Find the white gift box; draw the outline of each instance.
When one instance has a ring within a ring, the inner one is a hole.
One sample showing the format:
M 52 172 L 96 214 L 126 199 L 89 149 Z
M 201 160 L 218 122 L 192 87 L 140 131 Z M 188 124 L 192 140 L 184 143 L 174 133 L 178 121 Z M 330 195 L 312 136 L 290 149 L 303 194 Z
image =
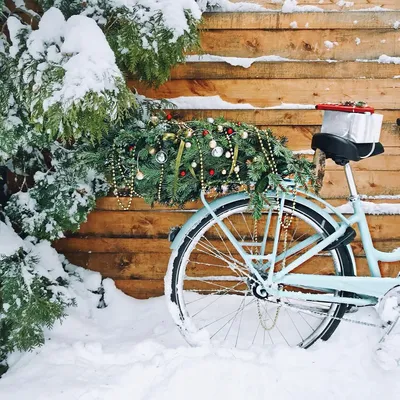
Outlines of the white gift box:
M 353 113 L 334 111 L 324 111 L 323 124 L 322 123 L 321 133 L 328 133 L 337 135 L 356 143 L 374 143 L 379 142 L 380 134 L 384 115 L 372 113 Z

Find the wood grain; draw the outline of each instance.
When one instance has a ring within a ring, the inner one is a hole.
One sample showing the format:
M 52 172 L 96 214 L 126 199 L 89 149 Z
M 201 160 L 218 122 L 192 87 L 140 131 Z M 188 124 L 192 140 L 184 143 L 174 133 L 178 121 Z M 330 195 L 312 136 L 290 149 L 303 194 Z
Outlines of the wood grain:
M 255 107 L 274 107 L 279 106 L 283 103 L 300 104 L 314 104 L 326 102 L 338 102 L 351 100 L 356 101 L 361 98 L 368 103 L 379 109 L 389 109 L 398 110 L 400 106 L 400 98 L 398 94 L 400 90 L 400 79 L 377 79 L 373 80 L 355 79 L 267 79 L 249 79 L 245 80 L 231 79 L 219 79 L 217 80 L 177 80 L 167 82 L 157 89 L 150 88 L 140 82 L 134 81 L 129 81 L 129 86 L 134 87 L 142 94 L 148 97 L 160 99 L 165 98 L 171 99 L 182 96 L 220 96 L 222 100 L 235 104 L 248 103 Z
M 377 59 L 383 54 L 400 57 L 399 30 L 392 29 L 372 30 L 367 29 L 353 30 L 332 30 L 328 29 L 322 30 L 307 30 L 301 29 L 289 30 L 209 30 L 200 32 L 202 51 L 207 54 L 235 57 L 258 57 L 268 55 L 274 55 L 296 60 L 350 60 L 365 59 L 371 60 Z M 334 43 L 333 47 L 325 45 L 327 41 Z
M 381 7 L 385 9 L 400 10 L 400 5 L 398 0 L 353 0 L 350 2 L 341 2 L 337 0 L 313 0 L 297 0 L 297 4 L 299 8 L 306 6 L 312 6 L 316 7 L 320 10 L 329 11 L 345 11 L 343 12 L 358 10 L 367 10 L 376 7 Z M 260 5 L 269 10 L 274 10 L 279 11 L 282 7 L 283 0 L 279 1 L 271 0 L 243 0 L 246 2 Z M 234 3 L 244 1 L 242 0 L 230 0 Z
M 223 13 L 205 13 L 203 17 L 202 29 L 215 30 L 230 30 L 269 29 L 273 30 L 302 29 L 314 30 L 319 29 L 344 29 L 348 30 L 369 29 L 384 29 L 393 28 L 394 23 L 400 19 L 400 11 L 382 12 L 364 11 L 366 12 L 336 13 L 338 14 L 317 12 L 299 13 L 248 13 L 244 14 L 239 12 Z M 298 28 L 292 28 L 291 24 L 295 21 Z M 313 6 L 321 6 L 316 1 Z M 365 1 L 364 6 L 368 5 Z
M 322 78 L 339 79 L 352 79 L 356 78 L 369 79 L 375 79 L 392 78 L 400 73 L 400 67 L 396 64 L 386 64 L 346 61 L 330 62 L 254 62 L 250 67 L 246 68 L 239 66 L 234 66 L 224 62 L 188 62 L 175 67 L 171 72 L 171 80 L 188 79 L 241 79 L 318 79 Z
M 183 212 L 178 210 L 176 211 L 94 211 L 90 214 L 86 223 L 82 224 L 81 229 L 76 235 L 85 236 L 97 236 L 102 238 L 97 243 L 103 242 L 106 247 L 108 238 L 124 238 L 133 240 L 147 238 L 150 242 L 158 238 L 163 239 L 167 238 L 171 227 L 184 225 L 193 212 Z M 400 238 L 400 231 L 396 228 L 400 221 L 400 215 L 369 215 L 368 218 L 370 228 L 373 239 L 393 239 Z M 249 226 L 251 226 L 251 214 L 249 213 L 246 221 L 239 215 L 234 215 L 229 219 L 235 226 L 235 228 L 240 234 L 249 236 Z M 298 232 L 309 233 L 310 230 L 306 224 L 300 221 L 298 225 Z M 216 230 L 211 230 L 208 237 L 213 238 L 217 238 L 219 234 Z M 259 222 L 259 232 L 264 228 L 265 221 L 264 219 Z M 329 171 L 327 175 L 335 174 L 335 171 Z M 142 221 L 146 222 L 142 227 Z M 151 247 L 150 243 L 146 248 Z M 374 176 L 375 174 L 367 172 Z
M 169 110 L 175 117 L 183 120 L 200 119 L 204 119 L 210 117 L 214 118 L 223 117 L 228 120 L 245 122 L 256 125 L 264 125 L 269 127 L 287 125 L 297 126 L 322 125 L 322 112 L 317 110 L 307 109 L 254 109 L 244 110 L 218 109 L 205 110 L 199 109 L 188 109 L 186 110 Z M 377 108 L 375 112 L 383 114 L 385 123 L 393 124 L 393 129 L 400 134 L 400 128 L 395 127 L 396 119 L 400 117 L 400 110 L 386 110 Z

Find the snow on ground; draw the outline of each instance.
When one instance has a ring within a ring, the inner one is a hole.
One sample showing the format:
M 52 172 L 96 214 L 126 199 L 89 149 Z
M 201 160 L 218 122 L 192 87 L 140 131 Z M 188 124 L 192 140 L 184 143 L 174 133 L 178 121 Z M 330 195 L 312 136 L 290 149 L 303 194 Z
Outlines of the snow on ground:
M 243 351 L 210 347 L 190 348 L 179 334 L 168 313 L 164 297 L 145 300 L 136 300 L 126 296 L 116 289 L 113 282 L 107 278 L 104 282 L 108 307 L 103 309 L 95 309 L 96 298 L 85 289 L 85 282 L 75 284 L 79 307 L 70 309 L 68 318 L 48 333 L 45 346 L 30 353 L 12 355 L 10 359 L 10 369 L 0 380 L 1 400 L 123 400 L 127 399 L 144 400 L 165 400 L 244 399 L 255 398 L 279 400 L 349 399 L 354 400 L 398 399 L 400 388 L 400 370 L 386 371 L 379 367 L 371 350 L 379 338 L 378 329 L 343 322 L 331 340 L 325 343 L 319 343 L 309 350 L 295 349 L 274 346 Z M 348 317 L 377 322 L 374 309 L 365 309 Z

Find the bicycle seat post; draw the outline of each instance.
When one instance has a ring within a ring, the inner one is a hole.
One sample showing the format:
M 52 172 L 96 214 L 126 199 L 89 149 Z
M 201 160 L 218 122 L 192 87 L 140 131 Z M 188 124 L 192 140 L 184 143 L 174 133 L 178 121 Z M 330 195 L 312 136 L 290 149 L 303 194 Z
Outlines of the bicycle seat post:
M 357 190 L 352 170 L 349 162 L 344 165 L 344 169 L 346 177 L 350 192 L 350 196 L 349 201 L 354 201 L 359 196 Z

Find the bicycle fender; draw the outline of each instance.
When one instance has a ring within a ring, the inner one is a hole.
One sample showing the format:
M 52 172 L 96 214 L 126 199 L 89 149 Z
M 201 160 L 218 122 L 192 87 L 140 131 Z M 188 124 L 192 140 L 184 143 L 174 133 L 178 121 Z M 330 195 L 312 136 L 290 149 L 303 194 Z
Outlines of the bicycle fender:
M 170 247 L 173 250 L 178 248 L 180 244 L 191 230 L 197 226 L 203 219 L 205 217 L 209 214 L 208 210 L 204 207 L 203 207 L 193 214 L 180 229 L 180 230 L 176 235 Z M 225 196 L 212 201 L 209 205 L 213 211 L 214 211 L 224 205 L 240 200 L 248 199 L 249 195 L 244 192 L 242 193 L 236 193 Z

